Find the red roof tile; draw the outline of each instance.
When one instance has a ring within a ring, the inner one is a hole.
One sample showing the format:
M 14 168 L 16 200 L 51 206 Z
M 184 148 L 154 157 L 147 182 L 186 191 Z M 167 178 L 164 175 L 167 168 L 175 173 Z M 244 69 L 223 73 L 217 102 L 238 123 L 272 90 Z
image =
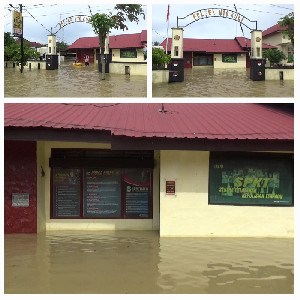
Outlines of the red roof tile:
M 262 32 L 262 35 L 263 37 L 276 32 L 280 32 L 281 30 L 281 32 L 287 29 L 287 26 L 281 27 L 280 24 L 277 24 L 269 28 Z
M 197 51 L 211 53 L 239 53 L 248 52 L 242 48 L 246 48 L 246 43 L 243 37 L 237 37 L 233 40 L 225 39 L 190 39 L 184 38 L 183 45 L 183 51 Z M 172 40 L 170 37 L 168 40 L 168 51 L 171 51 Z M 273 48 L 277 48 L 266 44 L 262 44 L 264 49 Z M 251 48 L 251 39 L 246 39 L 248 48 Z M 160 45 L 166 48 L 166 38 Z
M 116 136 L 158 138 L 214 139 L 263 140 L 294 140 L 294 120 L 293 115 L 279 111 L 269 106 L 259 104 L 237 103 L 191 103 L 187 104 L 181 103 L 165 103 L 165 113 L 160 112 L 161 104 L 156 103 L 108 104 L 75 104 L 37 103 L 9 104 L 5 103 L 5 127 L 38 128 L 71 129 L 107 131 Z
M 223 39 L 196 39 L 184 38 L 183 43 L 183 51 L 198 51 L 210 53 L 239 53 L 246 52 L 240 48 L 238 44 L 235 40 Z M 168 51 L 171 51 L 172 40 L 170 37 L 168 40 Z M 161 44 L 164 48 L 165 50 L 166 46 L 166 38 Z
M 148 31 L 144 30 L 140 33 L 132 34 L 127 34 L 112 36 L 109 37 L 109 45 L 111 49 L 134 48 L 143 48 L 144 43 L 146 43 L 147 39 L 147 32 Z M 67 48 L 69 49 L 88 49 L 99 48 L 99 38 L 97 37 L 83 37 L 78 39 L 72 44 L 72 45 Z
M 246 39 L 243 37 L 236 37 L 235 39 L 242 48 L 249 48 L 250 50 L 251 46 L 251 39 L 246 38 Z M 277 49 L 277 47 L 273 46 L 263 43 L 262 44 L 263 49 Z

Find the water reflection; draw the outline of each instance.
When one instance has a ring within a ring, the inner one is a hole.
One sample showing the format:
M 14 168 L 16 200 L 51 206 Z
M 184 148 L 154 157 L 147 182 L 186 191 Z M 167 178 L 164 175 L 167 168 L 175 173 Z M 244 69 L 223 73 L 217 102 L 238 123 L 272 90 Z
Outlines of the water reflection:
M 254 81 L 250 80 L 250 70 L 238 70 L 206 68 L 199 68 L 197 69 L 185 69 L 184 78 L 185 76 L 184 82 L 153 84 L 152 89 L 152 93 L 153 97 L 294 97 L 294 80 L 278 81 Z
M 78 67 L 74 67 L 70 61 L 62 63 L 58 70 L 33 70 L 24 69 L 24 73 L 20 73 L 19 68 L 5 68 L 4 73 L 4 93 L 5 97 L 147 97 L 147 80 L 146 76 L 121 75 L 117 74 L 106 74 L 106 80 L 101 80 L 101 73 L 98 72 L 96 65 Z
M 201 293 L 205 294 L 230 293 L 293 293 L 294 256 L 292 239 L 210 238 L 160 238 L 156 231 L 82 232 L 72 232 L 64 231 L 33 235 L 27 234 L 5 235 L 5 293 L 95 293 L 124 294 L 129 293 L 146 294 Z

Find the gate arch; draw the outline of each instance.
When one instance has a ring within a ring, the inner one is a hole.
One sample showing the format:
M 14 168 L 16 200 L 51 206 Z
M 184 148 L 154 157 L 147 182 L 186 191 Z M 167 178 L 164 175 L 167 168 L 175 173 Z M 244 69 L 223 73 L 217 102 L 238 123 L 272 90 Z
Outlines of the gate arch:
M 183 46 L 183 29 L 187 27 L 193 23 L 202 19 L 214 17 L 220 17 L 233 20 L 237 22 L 251 30 L 251 40 L 250 63 L 250 79 L 257 81 L 265 80 L 265 61 L 262 56 L 262 31 L 257 29 L 257 21 L 253 21 L 235 11 L 229 9 L 215 8 L 209 8 L 205 9 L 201 9 L 191 13 L 186 16 L 181 18 L 177 16 L 177 28 L 172 28 L 171 60 L 169 74 L 169 82 L 180 82 L 184 81 L 184 69 Z M 179 20 L 187 20 L 187 24 L 179 26 Z M 255 27 L 253 27 L 253 23 L 255 23 Z M 192 18 L 192 20 L 188 19 Z
M 235 11 L 229 9 L 217 8 L 209 8 L 205 9 L 201 9 L 191 13 L 181 18 L 177 16 L 177 28 L 184 28 L 202 19 L 209 18 L 219 17 L 233 20 L 237 22 L 251 30 L 257 30 L 257 21 L 252 21 L 245 16 Z M 188 24 L 187 24 L 183 26 L 179 26 L 179 20 L 184 20 L 187 19 Z M 255 22 L 255 28 L 254 28 L 250 25 Z M 189 21 L 190 18 L 192 18 L 192 21 Z

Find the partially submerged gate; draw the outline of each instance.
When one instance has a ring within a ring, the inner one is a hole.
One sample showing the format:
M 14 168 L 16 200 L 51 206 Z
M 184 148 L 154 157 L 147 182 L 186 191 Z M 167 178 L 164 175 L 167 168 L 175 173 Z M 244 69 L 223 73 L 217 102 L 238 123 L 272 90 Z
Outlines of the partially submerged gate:
M 230 19 L 239 23 L 243 33 L 242 25 L 251 30 L 251 40 L 250 63 L 250 79 L 254 81 L 261 81 L 265 80 L 265 61 L 262 56 L 262 31 L 257 29 L 257 21 L 252 21 L 235 11 L 227 9 L 217 8 L 208 8 L 206 9 L 202 9 L 189 14 L 183 18 L 177 17 L 177 27 L 172 29 L 171 64 L 170 62 L 169 77 L 169 82 L 180 82 L 184 81 L 184 68 L 183 45 L 183 29 L 195 22 L 205 18 L 218 17 Z M 179 26 L 179 20 L 186 20 L 186 25 Z

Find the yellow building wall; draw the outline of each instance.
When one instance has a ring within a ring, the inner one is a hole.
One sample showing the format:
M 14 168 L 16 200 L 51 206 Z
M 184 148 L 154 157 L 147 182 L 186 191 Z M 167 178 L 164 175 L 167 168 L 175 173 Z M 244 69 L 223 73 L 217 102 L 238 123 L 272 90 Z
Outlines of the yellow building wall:
M 274 207 L 242 206 L 218 205 L 208 205 L 208 198 L 209 152 L 201 151 L 161 151 L 160 156 L 161 169 L 160 180 L 160 236 L 165 237 L 169 236 L 230 237 L 294 237 L 294 207 Z M 166 195 L 166 180 L 174 180 L 176 183 L 176 195 Z
M 137 53 L 137 58 L 121 58 L 120 55 L 120 49 L 112 49 L 112 62 L 144 62 L 144 53 L 142 49 L 136 49 Z
M 214 68 L 218 68 L 235 69 L 246 69 L 246 54 L 237 54 L 237 62 L 235 63 L 226 63 L 222 62 L 222 54 L 214 54 Z
M 77 148 L 100 149 L 110 149 L 110 144 L 90 143 L 60 142 L 37 142 L 37 174 L 41 174 L 41 168 L 43 168 L 45 175 L 44 177 L 38 176 L 37 183 L 38 189 L 37 193 L 38 197 L 37 212 L 37 216 L 38 232 L 56 230 L 159 230 L 159 152 L 154 152 L 155 166 L 153 173 L 153 219 L 70 219 L 50 219 L 50 190 L 51 170 L 49 166 L 49 159 L 51 156 L 51 148 Z
M 112 74 L 122 74 L 122 75 L 126 74 L 126 67 L 128 67 L 130 68 L 129 73 L 130 71 L 130 75 L 134 75 L 147 76 L 147 64 L 137 63 L 132 63 L 128 62 L 124 63 L 113 63 L 113 62 L 109 64 L 109 73 Z

